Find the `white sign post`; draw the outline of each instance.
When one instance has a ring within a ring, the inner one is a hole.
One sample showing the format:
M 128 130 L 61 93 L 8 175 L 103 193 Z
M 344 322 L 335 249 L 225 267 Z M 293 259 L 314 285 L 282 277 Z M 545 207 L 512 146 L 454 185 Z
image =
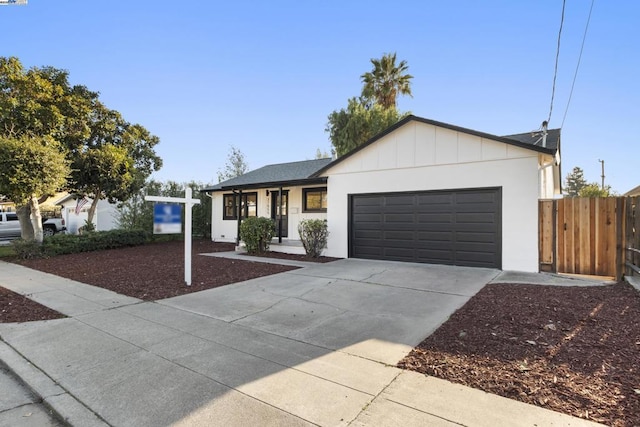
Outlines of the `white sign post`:
M 200 199 L 192 199 L 192 188 L 187 187 L 185 191 L 185 197 L 183 198 L 152 196 L 145 196 L 145 201 L 173 203 L 181 203 L 185 205 L 185 254 L 184 259 L 185 263 L 184 268 L 184 278 L 187 286 L 191 286 L 191 264 L 192 242 L 192 209 L 193 205 L 200 204 Z

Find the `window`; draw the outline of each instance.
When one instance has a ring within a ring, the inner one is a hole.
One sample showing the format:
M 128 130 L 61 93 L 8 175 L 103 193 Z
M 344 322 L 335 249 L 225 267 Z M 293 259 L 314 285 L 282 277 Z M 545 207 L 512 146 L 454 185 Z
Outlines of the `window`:
M 6 218 L 7 221 L 18 221 L 18 217 L 17 214 L 7 213 Z
M 327 212 L 327 187 L 321 188 L 311 188 L 303 189 L 303 212 Z
M 243 193 L 241 197 L 241 218 L 244 218 L 252 216 L 257 216 L 257 192 L 251 193 Z M 237 209 L 236 202 L 238 198 L 238 194 L 225 194 L 223 197 L 223 220 L 237 220 Z

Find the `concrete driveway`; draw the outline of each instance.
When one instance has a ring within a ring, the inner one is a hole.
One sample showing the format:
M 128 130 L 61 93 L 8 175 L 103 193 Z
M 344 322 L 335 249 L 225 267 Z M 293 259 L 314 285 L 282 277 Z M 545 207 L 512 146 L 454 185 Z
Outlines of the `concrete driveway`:
M 18 366 L 30 376 L 54 382 L 42 387 L 45 401 L 58 408 L 74 425 L 162 426 L 173 425 L 215 425 L 234 426 L 257 425 L 517 425 L 531 425 L 551 420 L 551 424 L 578 425 L 573 418 L 396 368 L 395 364 L 487 283 L 500 274 L 497 270 L 355 260 L 342 260 L 156 302 L 143 302 L 86 285 L 20 267 L 0 266 L 0 273 L 8 273 L 14 288 L 25 287 L 39 302 L 47 304 L 47 295 L 73 317 L 51 321 L 0 325 L 0 358 L 10 365 L 25 360 L 30 366 Z M 70 295 L 63 304 L 60 292 Z M 45 374 L 40 378 L 29 369 Z M 90 304 L 81 310 L 82 300 Z

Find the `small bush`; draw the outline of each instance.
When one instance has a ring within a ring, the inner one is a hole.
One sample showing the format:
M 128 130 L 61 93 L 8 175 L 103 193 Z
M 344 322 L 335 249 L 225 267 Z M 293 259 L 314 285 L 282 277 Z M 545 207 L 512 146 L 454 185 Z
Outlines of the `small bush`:
M 329 234 L 326 220 L 316 219 L 307 219 L 300 222 L 298 226 L 298 232 L 307 256 L 314 258 L 320 257 L 323 250 L 326 247 L 328 235 Z
M 271 219 L 263 217 L 250 217 L 243 220 L 240 227 L 240 237 L 242 241 L 244 241 L 248 253 L 259 253 L 267 251 L 269 248 L 269 244 L 276 232 L 275 222 Z
M 22 259 L 26 259 L 41 258 L 45 256 L 42 245 L 34 240 L 15 239 L 11 243 L 14 251 L 17 256 Z
M 85 222 L 83 226 L 79 228 L 79 234 L 91 233 L 96 231 L 96 228 L 94 223 L 87 220 L 85 220 Z
M 140 245 L 146 243 L 149 239 L 149 234 L 141 230 L 111 230 L 98 232 L 86 233 L 81 235 L 59 234 L 44 239 L 43 246 L 44 253 L 48 256 L 52 256 L 64 254 L 95 251 L 123 247 Z

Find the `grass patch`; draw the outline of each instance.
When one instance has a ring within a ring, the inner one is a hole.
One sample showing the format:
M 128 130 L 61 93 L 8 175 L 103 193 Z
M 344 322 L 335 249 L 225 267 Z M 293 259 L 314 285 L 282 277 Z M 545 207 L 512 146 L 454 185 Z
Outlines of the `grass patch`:
M 16 256 L 16 254 L 12 245 L 8 245 L 4 246 L 0 246 L 0 258 L 7 257 L 12 257 Z

